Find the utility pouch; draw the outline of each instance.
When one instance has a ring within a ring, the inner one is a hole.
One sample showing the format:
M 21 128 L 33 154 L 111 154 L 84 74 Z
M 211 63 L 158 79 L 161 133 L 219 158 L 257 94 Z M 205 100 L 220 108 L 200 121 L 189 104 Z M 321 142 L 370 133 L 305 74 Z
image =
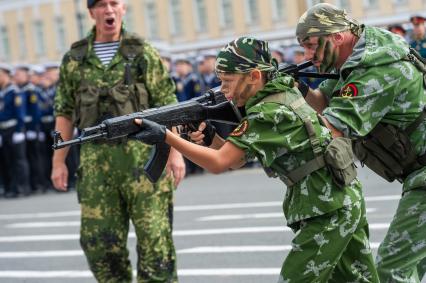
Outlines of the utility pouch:
M 356 178 L 357 174 L 356 168 L 354 162 L 354 157 L 352 149 L 352 143 L 350 139 L 342 137 L 334 138 L 327 147 L 324 153 L 324 159 L 327 166 L 332 176 L 334 182 L 341 188 L 348 185 Z
M 112 99 L 112 103 L 110 111 L 114 116 L 118 116 L 144 110 L 148 108 L 148 93 L 143 83 L 138 83 L 127 85 L 121 83 L 111 88 L 110 93 Z
M 98 116 L 100 112 L 99 105 L 99 93 L 97 89 L 87 84 L 82 84 L 77 91 L 75 96 L 76 102 L 76 106 L 73 119 L 78 128 L 83 129 L 81 128 L 89 127 L 95 125 L 98 121 Z
M 369 135 L 361 139 L 354 141 L 353 146 L 355 155 L 357 156 L 360 161 L 380 176 L 392 183 L 396 179 L 400 180 L 403 179 L 407 172 L 412 170 L 411 166 L 416 160 L 416 155 L 407 134 L 392 125 L 378 124 L 371 132 Z

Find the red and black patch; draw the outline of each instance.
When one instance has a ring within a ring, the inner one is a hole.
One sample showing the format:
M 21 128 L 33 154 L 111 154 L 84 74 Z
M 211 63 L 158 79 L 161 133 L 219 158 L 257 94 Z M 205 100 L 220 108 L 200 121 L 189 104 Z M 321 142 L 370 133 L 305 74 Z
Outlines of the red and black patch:
M 247 131 L 249 124 L 247 120 L 244 120 L 230 135 L 230 136 L 235 137 L 239 137 L 241 136 Z
M 349 84 L 348 84 L 344 87 L 341 89 L 340 94 L 341 97 L 356 97 L 358 94 L 358 89 L 355 84 L 351 83 Z

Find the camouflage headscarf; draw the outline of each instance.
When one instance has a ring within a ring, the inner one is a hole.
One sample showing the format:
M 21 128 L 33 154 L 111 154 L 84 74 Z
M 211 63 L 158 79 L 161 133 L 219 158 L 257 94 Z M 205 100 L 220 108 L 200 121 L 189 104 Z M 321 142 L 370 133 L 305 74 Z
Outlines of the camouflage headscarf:
M 360 36 L 362 32 L 363 26 L 361 25 L 355 20 L 348 17 L 346 11 L 327 3 L 322 3 L 315 5 L 306 11 L 300 18 L 296 28 L 296 36 L 300 43 L 311 36 L 323 36 L 349 30 L 355 35 Z
M 271 54 L 267 42 L 248 37 L 240 37 L 229 43 L 218 53 L 215 68 L 216 72 L 235 73 L 247 73 L 254 69 L 257 69 L 261 71 L 270 71 L 274 72 L 277 71 L 277 63 Z

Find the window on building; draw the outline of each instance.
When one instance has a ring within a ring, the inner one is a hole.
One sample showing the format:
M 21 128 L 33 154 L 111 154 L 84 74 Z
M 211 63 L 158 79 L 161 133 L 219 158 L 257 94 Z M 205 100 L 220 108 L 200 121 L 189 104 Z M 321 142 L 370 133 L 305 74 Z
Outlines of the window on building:
M 35 39 L 34 37 L 36 50 L 36 55 L 44 55 L 45 53 L 46 48 L 45 47 L 44 35 L 43 26 L 43 22 L 40 20 L 35 20 L 34 25 L 34 33 Z
M 5 26 L 1 26 L 0 29 L 0 40 L 1 46 L 0 44 L 1 52 L 1 58 L 4 60 L 6 60 L 10 58 L 10 45 L 7 27 Z
M 336 2 L 336 6 L 342 9 L 344 9 L 348 11 L 350 11 L 350 0 L 337 0 Z
M 377 7 L 378 5 L 378 0 L 363 0 L 364 9 L 365 8 Z
M 157 17 L 157 13 L 155 1 L 147 1 L 145 4 L 145 14 L 146 12 L 145 20 L 145 24 L 147 28 L 147 34 L 149 38 L 154 39 L 158 38 L 158 30 Z
M 272 16 L 274 21 L 278 21 L 285 20 L 286 18 L 286 11 L 285 0 L 270 0 L 272 1 L 271 5 L 272 9 Z
M 205 0 L 194 0 L 194 5 L 196 13 L 196 19 L 195 17 L 196 23 L 196 28 L 198 32 L 203 32 L 207 31 L 207 17 L 206 4 Z
M 18 24 L 18 33 L 19 51 L 19 55 L 21 59 L 22 59 L 26 58 L 27 54 L 27 49 L 25 33 L 25 28 L 23 23 L 21 22 L 19 23 Z
M 129 31 L 134 31 L 134 16 L 133 9 L 131 5 L 127 5 L 126 10 L 125 18 L 124 20 L 126 28 Z
M 182 34 L 182 20 L 181 9 L 180 0 L 170 0 L 171 21 L 172 25 L 171 30 L 173 35 L 178 35 Z
M 409 4 L 407 2 L 407 1 L 408 0 L 393 0 L 394 4 L 400 6 Z
M 55 18 L 56 36 L 56 42 L 57 50 L 58 52 L 62 52 L 66 50 L 67 46 L 66 39 L 66 34 L 64 22 L 62 17 L 58 16 Z
M 220 21 L 222 28 L 228 28 L 233 26 L 233 15 L 232 0 L 221 0 L 220 7 Z
M 309 8 L 317 4 L 325 2 L 322 0 L 306 0 L 307 7 Z
M 254 24 L 258 23 L 259 19 L 259 8 L 258 10 L 257 0 L 246 0 L 245 2 L 246 22 L 249 24 Z

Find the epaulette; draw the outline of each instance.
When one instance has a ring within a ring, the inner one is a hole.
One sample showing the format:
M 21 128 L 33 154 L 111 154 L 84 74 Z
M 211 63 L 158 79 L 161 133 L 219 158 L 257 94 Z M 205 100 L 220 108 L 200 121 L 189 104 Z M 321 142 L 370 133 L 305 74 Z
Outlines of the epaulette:
M 120 50 L 122 54 L 126 59 L 131 60 L 132 60 L 139 56 L 143 56 L 144 42 L 142 38 L 137 35 L 133 33 L 125 33 L 123 37 L 121 44 Z
M 82 62 L 88 51 L 88 49 L 89 43 L 87 38 L 85 38 L 83 39 L 73 43 L 71 46 L 70 54 L 71 58 L 77 61 Z

